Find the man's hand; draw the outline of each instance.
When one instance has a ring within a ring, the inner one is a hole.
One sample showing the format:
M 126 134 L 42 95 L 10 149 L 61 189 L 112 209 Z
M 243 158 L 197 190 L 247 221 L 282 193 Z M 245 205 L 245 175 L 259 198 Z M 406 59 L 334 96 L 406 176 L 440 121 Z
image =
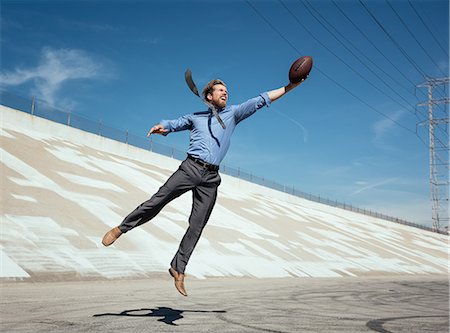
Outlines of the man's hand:
M 165 134 L 169 132 L 168 130 L 164 128 L 161 124 L 160 124 L 153 126 L 150 130 L 147 135 L 147 137 L 150 137 L 151 134 Z
M 305 81 L 308 77 L 307 75 L 306 77 L 299 82 L 297 83 L 293 83 L 289 82 L 289 84 L 285 87 L 286 91 L 287 92 L 295 88 Z

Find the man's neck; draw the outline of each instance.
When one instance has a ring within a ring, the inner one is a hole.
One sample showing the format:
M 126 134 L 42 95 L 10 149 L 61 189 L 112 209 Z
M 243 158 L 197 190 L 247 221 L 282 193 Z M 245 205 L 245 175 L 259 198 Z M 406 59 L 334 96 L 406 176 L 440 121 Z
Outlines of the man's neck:
M 223 109 L 227 106 L 223 107 L 220 107 L 216 105 L 212 104 L 208 104 L 210 110 L 214 109 L 213 108 L 218 111 L 224 110 Z

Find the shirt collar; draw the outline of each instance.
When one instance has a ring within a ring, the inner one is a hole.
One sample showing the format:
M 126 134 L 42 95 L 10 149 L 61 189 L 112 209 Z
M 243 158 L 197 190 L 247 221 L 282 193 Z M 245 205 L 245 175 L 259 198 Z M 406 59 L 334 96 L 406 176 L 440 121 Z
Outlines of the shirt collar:
M 217 112 L 219 113 L 225 110 L 226 107 L 222 108 L 216 108 Z M 212 108 L 210 107 L 209 106 L 208 110 L 211 114 L 212 112 Z

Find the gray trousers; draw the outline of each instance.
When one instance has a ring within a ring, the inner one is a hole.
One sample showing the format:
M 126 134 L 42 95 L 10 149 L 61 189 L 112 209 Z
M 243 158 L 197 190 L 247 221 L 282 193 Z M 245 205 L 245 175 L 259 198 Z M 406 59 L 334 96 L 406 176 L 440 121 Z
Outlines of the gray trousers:
M 189 219 L 189 226 L 170 265 L 179 273 L 184 273 L 187 264 L 192 253 L 209 218 L 215 203 L 217 195 L 217 189 L 221 181 L 220 174 L 216 171 L 211 171 L 189 159 L 184 160 L 178 169 L 156 193 L 151 198 L 140 205 L 126 217 L 119 227 L 122 232 L 126 232 L 152 219 L 160 212 L 163 207 L 171 201 L 187 191 L 192 190 L 193 194 L 193 201 L 191 213 Z

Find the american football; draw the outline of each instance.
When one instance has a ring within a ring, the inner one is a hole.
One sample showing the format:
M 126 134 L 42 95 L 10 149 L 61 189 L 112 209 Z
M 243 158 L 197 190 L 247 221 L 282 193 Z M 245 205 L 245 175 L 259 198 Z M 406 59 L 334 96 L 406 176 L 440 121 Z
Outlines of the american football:
M 309 74 L 312 68 L 313 62 L 312 57 L 308 56 L 302 56 L 293 63 L 289 71 L 289 81 L 292 83 L 297 83 L 306 78 Z

